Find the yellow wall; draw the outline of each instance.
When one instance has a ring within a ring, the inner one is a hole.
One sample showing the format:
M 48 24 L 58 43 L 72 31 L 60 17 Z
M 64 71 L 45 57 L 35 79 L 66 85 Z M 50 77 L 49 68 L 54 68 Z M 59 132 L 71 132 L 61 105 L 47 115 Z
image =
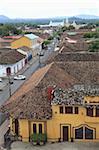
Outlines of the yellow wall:
M 58 141 L 60 137 L 62 141 L 62 137 L 63 139 L 62 130 L 63 126 L 68 126 L 69 128 L 69 141 L 71 141 L 71 137 L 75 138 L 75 129 L 81 127 L 82 125 L 85 129 L 85 127 L 90 127 L 88 128 L 93 129 L 94 133 L 94 139 L 92 141 L 98 141 L 99 143 L 99 117 L 95 117 L 86 116 L 86 108 L 83 106 L 78 106 L 79 108 L 79 113 L 77 114 L 65 114 L 65 106 L 63 106 L 64 108 L 64 114 L 60 114 L 59 110 L 60 106 L 61 105 L 52 105 L 52 119 L 45 121 L 30 121 L 22 119 L 19 120 L 19 132 L 22 137 L 23 141 L 29 141 L 29 137 L 33 132 L 33 123 L 36 123 L 37 125 L 37 133 L 38 131 L 38 127 L 39 123 L 42 124 L 43 128 L 43 133 L 46 133 L 47 131 L 47 135 L 48 141 Z M 91 101 L 93 99 L 97 101 L 98 102 L 99 97 L 85 97 L 85 100 Z M 89 141 L 87 140 L 83 139 L 83 140 L 81 138 L 81 142 L 82 141 Z M 77 106 L 73 106 L 73 111 L 74 113 L 74 108 Z M 75 139 L 75 141 L 80 141 L 80 140 Z M 12 124 L 12 119 L 11 122 Z M 12 129 L 12 126 L 11 127 Z M 92 140 L 89 140 L 90 141 Z
M 39 124 L 42 124 L 42 131 L 44 134 L 45 130 L 44 132 L 45 126 L 45 122 L 34 122 L 36 121 L 30 123 L 30 131 L 31 129 L 30 134 L 33 134 L 33 124 L 36 124 L 37 129 L 37 133 L 39 133 Z
M 24 119 L 20 119 L 19 122 L 19 135 L 22 136 L 22 141 L 29 142 L 29 138 L 31 135 L 32 133 L 33 135 L 33 123 L 36 123 L 37 127 L 37 134 L 39 131 L 39 127 L 38 129 L 39 126 L 37 125 L 42 124 L 42 132 L 45 133 L 46 133 L 46 122 L 34 122 L 36 121 L 32 122 L 34 121 L 29 121 Z M 10 118 L 10 122 L 12 123 L 12 118 Z M 14 130 L 14 128 L 13 130 L 11 125 L 11 130 L 15 131 Z
M 22 47 L 22 46 L 26 46 L 30 48 L 31 48 L 32 44 L 32 41 L 28 38 L 23 36 L 23 37 L 20 38 L 16 40 L 11 43 L 11 47 L 12 49 L 16 49 Z
M 47 136 L 49 141 L 57 141 L 60 139 L 58 138 L 63 138 L 62 131 L 62 126 L 68 126 L 69 128 L 69 142 L 71 139 L 71 137 L 75 138 L 74 132 L 74 128 L 76 128 L 81 125 L 86 125 L 87 127 L 87 125 L 91 128 L 95 128 L 96 130 L 96 139 L 92 141 L 99 141 L 99 117 L 90 117 L 86 116 L 86 109 L 83 107 L 79 107 L 79 114 L 60 114 L 59 111 L 59 107 L 57 104 L 56 106 L 52 106 L 53 114 L 53 115 L 52 119 L 47 121 Z
M 58 105 L 56 106 L 52 106 L 53 114 L 53 115 L 52 119 L 47 121 L 47 135 L 49 139 L 51 136 L 52 140 L 54 139 L 58 140 L 60 137 L 60 128 L 62 128 L 62 126 L 69 126 L 69 129 L 71 124 L 73 128 L 73 126 L 79 126 L 77 125 L 83 124 L 84 116 L 85 118 L 85 113 L 83 107 L 80 107 L 79 109 L 79 113 L 80 111 L 79 115 L 77 114 L 60 114 L 59 111 L 59 107 Z M 72 137 L 72 131 L 70 131 L 69 135 L 69 139 Z M 61 136 L 62 138 L 62 133 Z M 54 135 L 53 133 L 54 131 Z M 70 136 L 71 133 L 71 137 Z
M 28 120 L 22 119 L 20 119 L 19 122 L 19 135 L 22 136 L 22 140 L 27 142 L 28 140 L 29 142 L 29 124 Z

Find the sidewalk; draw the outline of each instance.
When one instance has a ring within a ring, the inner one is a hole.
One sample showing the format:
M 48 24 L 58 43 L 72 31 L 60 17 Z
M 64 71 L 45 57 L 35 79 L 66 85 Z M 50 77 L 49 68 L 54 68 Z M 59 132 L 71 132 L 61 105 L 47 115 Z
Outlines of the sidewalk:
M 28 142 L 27 143 L 23 142 L 17 142 L 19 141 L 12 143 L 11 146 L 11 150 L 99 150 L 99 144 L 98 142 L 94 143 L 96 142 L 72 142 L 74 143 L 68 142 L 55 143 L 51 144 L 53 143 L 47 143 L 47 144 L 43 146 L 39 146 L 38 144 L 38 146 L 34 146 Z
M 23 68 L 17 73 L 16 74 L 16 75 L 21 74 L 23 74 L 32 64 L 36 62 L 39 58 L 37 60 L 37 57 L 33 58 L 23 67 L 25 68 Z M 13 74 L 13 76 L 14 76 L 14 75 Z
M 6 119 L 0 127 L 0 145 L 4 144 L 4 136 L 8 130 L 9 125 L 10 123 L 8 119 Z
M 0 91 L 1 91 L 5 88 L 7 84 L 3 82 L 1 82 L 0 85 Z

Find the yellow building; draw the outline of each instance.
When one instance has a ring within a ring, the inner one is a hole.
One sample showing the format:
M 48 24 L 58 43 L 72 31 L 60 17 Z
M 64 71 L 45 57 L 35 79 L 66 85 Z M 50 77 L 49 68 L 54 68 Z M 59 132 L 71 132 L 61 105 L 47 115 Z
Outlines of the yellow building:
M 12 41 L 11 43 L 11 47 L 12 49 L 16 49 L 24 46 L 28 47 L 32 49 L 32 55 L 35 56 L 41 51 L 42 47 L 43 40 L 39 37 L 33 34 L 26 34 L 17 39 Z
M 76 85 L 74 78 L 66 74 L 66 72 L 60 68 L 59 69 L 59 64 L 52 63 L 38 70 L 32 75 L 30 79 L 26 81 L 24 85 L 14 94 L 12 96 L 1 108 L 2 112 L 6 112 L 6 111 L 10 113 L 10 127 L 12 132 L 20 137 L 21 136 L 23 141 L 29 141 L 32 134 L 37 133 L 46 133 L 48 141 L 85 141 L 99 141 L 99 88 L 94 88 L 90 86 L 88 88 L 82 85 L 82 86 L 71 86 L 72 82 Z M 62 72 L 62 77 L 61 75 Z
M 28 38 L 25 36 L 21 36 L 20 38 L 15 40 L 12 42 L 11 43 L 11 48 L 16 49 L 21 47 L 26 46 L 31 48 L 32 46 L 32 41 Z

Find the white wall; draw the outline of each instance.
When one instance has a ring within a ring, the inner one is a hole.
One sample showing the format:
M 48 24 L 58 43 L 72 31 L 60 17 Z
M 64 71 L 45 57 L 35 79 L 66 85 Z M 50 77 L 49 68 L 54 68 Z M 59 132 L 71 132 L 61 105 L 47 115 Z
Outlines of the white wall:
M 13 75 L 23 68 L 25 65 L 25 58 L 15 64 L 7 65 L 0 65 L 0 77 L 6 77 L 7 76 L 6 72 L 6 68 L 10 67 L 11 69 L 11 75 Z M 23 65 L 22 66 L 22 64 L 23 64 Z

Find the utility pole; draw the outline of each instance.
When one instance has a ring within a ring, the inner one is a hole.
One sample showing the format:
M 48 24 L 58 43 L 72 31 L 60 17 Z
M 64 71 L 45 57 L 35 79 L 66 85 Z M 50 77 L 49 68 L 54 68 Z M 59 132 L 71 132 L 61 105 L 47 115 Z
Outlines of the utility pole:
M 11 87 L 10 76 L 8 74 L 8 83 L 9 93 L 10 98 L 11 96 Z
M 39 67 L 41 65 L 40 58 L 40 54 L 38 54 L 39 58 Z

